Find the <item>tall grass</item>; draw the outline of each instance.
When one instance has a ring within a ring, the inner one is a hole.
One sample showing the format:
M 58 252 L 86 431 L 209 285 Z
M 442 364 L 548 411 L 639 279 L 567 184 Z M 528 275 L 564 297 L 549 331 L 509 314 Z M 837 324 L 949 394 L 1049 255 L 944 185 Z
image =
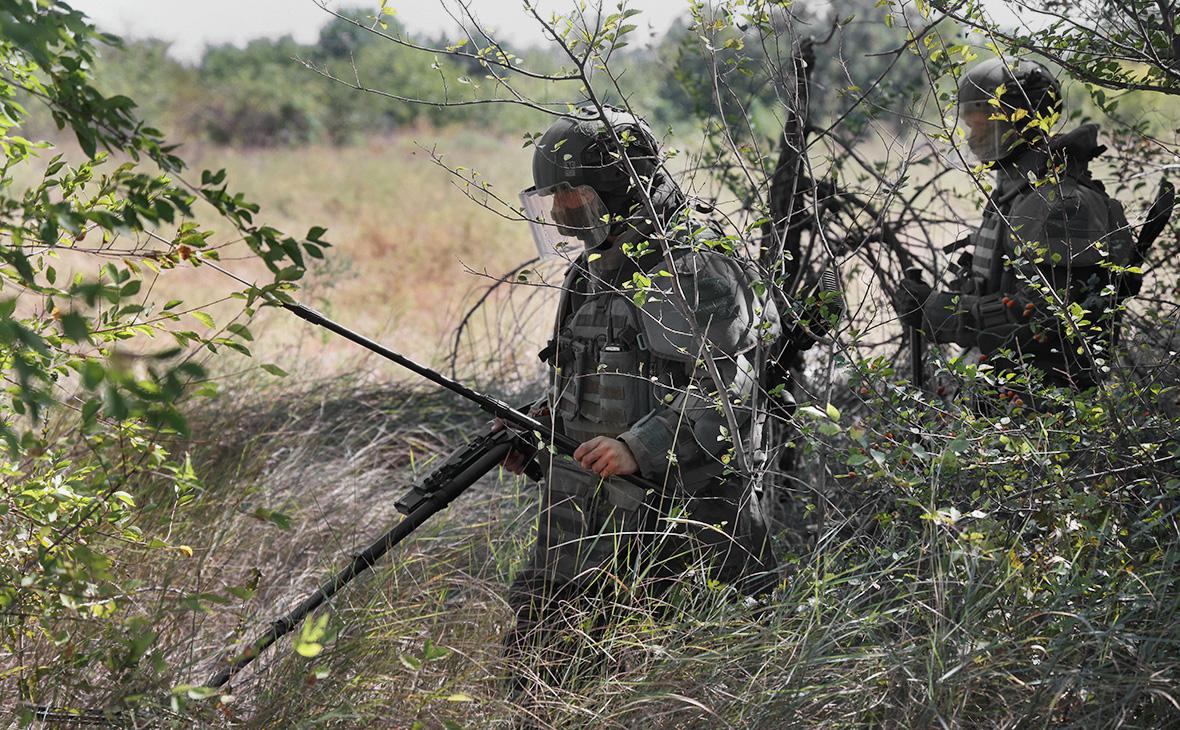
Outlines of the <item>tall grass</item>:
M 165 552 L 126 546 L 113 570 L 140 578 L 141 595 L 118 628 L 85 618 L 34 636 L 21 666 L 55 666 L 58 672 L 35 699 L 50 705 L 120 706 L 130 697 L 140 726 L 330 727 L 781 728 L 1169 727 L 1180 717 L 1180 648 L 1177 505 L 1176 444 L 1175 372 L 1157 367 L 1170 342 L 1164 316 L 1118 382 L 1084 401 L 1066 399 L 1057 412 L 1036 414 L 1009 406 L 986 417 L 958 402 L 900 388 L 892 363 L 851 347 L 842 353 L 838 381 L 814 388 L 830 394 L 843 415 L 825 430 L 806 427 L 804 461 L 792 492 L 809 539 L 778 544 L 786 568 L 775 592 L 759 606 L 746 606 L 726 588 L 689 576 L 661 610 L 639 604 L 593 639 L 601 667 L 551 684 L 535 671 L 537 657 L 503 658 L 500 639 L 512 622 L 505 589 L 527 558 L 537 506 L 536 486 L 495 472 L 331 602 L 322 654 L 302 656 L 298 631 L 237 677 L 224 704 L 185 689 L 207 680 L 226 651 L 242 643 L 398 518 L 392 503 L 413 480 L 482 425 L 483 418 L 459 400 L 395 380 L 374 361 L 276 311 L 254 325 L 256 354 L 297 374 L 288 382 L 223 372 L 223 393 L 193 406 L 193 437 L 167 444 L 174 453 L 188 453 L 201 486 L 186 489 L 164 478 L 139 490 L 139 529 L 187 549 Z M 530 256 L 527 232 L 466 201 L 408 134 L 355 147 L 276 151 L 191 150 L 199 166 L 224 161 L 236 181 L 292 230 L 331 218 L 335 260 L 311 280 L 299 298 L 416 357 L 438 363 L 474 278 L 458 262 L 497 273 Z M 447 132 L 439 146 L 464 151 L 462 163 L 523 186 L 527 153 L 493 136 Z M 985 393 L 996 386 L 980 370 L 940 360 L 945 375 Z M 205 270 L 185 280 L 195 298 L 218 291 L 220 276 Z M 512 674 L 536 679 L 530 697 L 513 696 L 504 686 Z M 528 353 L 526 335 L 506 343 Z M 4 692 L 4 710 L 14 709 L 15 693 Z M 866 317 L 882 306 L 864 297 Z M 500 330 L 486 321 L 480 338 Z
M 829 510 L 812 543 L 783 556 L 787 566 L 776 592 L 759 606 L 747 606 L 723 587 L 690 576 L 657 607 L 635 604 L 593 641 L 600 662 L 592 672 L 573 665 L 558 684 L 535 673 L 537 657 L 502 658 L 501 637 L 514 620 L 505 600 L 506 586 L 527 557 L 537 500 L 535 485 L 495 472 L 332 601 L 323 652 L 309 659 L 296 651 L 299 638 L 284 640 L 234 680 L 228 701 L 190 700 L 173 710 L 166 701 L 168 687 L 201 684 L 226 649 L 249 638 L 396 519 L 393 501 L 436 457 L 478 429 L 483 418 L 449 396 L 413 388 L 338 382 L 307 383 L 302 389 L 229 390 L 194 416 L 194 440 L 185 444 L 204 487 L 187 508 L 178 512 L 166 494 L 143 512 L 142 527 L 194 551 L 119 566 L 143 578 L 145 624 L 158 633 L 159 671 L 146 659 L 131 673 L 113 674 L 93 665 L 58 679 L 61 693 L 43 700 L 67 704 L 81 695 L 101 705 L 139 692 L 149 708 L 136 717 L 149 724 L 253 727 L 830 728 L 865 727 L 1167 727 L 1176 720 L 1180 656 L 1174 485 L 1165 469 L 1147 465 L 1081 485 L 1069 479 L 1119 458 L 1103 424 L 1089 423 L 1097 454 L 1048 482 L 1049 471 L 993 452 L 890 463 L 880 473 L 842 474 L 824 498 Z M 905 395 L 898 410 L 859 414 L 853 402 L 843 404 L 848 423 L 868 430 L 874 449 L 907 442 L 880 431 L 921 407 Z M 971 443 L 992 426 L 966 419 L 923 441 L 932 453 L 952 430 Z M 505 690 L 509 675 L 533 677 L 532 693 L 521 697 Z M 87 624 L 70 640 L 120 646 Z M 815 485 L 819 470 L 836 468 L 812 455 L 806 468 Z

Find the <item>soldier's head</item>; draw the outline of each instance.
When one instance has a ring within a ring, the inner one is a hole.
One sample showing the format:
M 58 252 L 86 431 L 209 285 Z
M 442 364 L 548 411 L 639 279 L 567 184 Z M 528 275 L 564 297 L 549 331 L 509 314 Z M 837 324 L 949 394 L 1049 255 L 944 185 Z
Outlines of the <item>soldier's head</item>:
M 1020 151 L 1028 143 L 1043 140 L 1056 122 L 1062 111 L 1061 86 L 1047 68 L 1033 61 L 993 58 L 977 64 L 960 78 L 957 98 L 960 117 L 968 132 L 968 146 L 979 161 L 1001 161 Z
M 588 105 L 559 119 L 536 141 L 532 167 L 534 185 L 521 193 L 521 199 L 540 252 L 562 251 L 572 248 L 573 239 L 589 250 L 604 245 L 613 228 L 636 211 L 644 190 L 649 190 L 658 168 L 658 144 L 649 126 L 641 118 L 622 110 L 606 106 L 604 115 Z

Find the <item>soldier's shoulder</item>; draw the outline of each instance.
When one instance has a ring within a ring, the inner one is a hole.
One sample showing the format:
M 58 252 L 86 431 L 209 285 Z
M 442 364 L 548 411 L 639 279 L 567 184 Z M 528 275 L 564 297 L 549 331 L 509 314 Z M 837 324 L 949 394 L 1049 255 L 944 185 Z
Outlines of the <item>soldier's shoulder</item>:
M 753 272 L 746 264 L 735 257 L 714 250 L 694 248 L 675 251 L 651 271 L 652 294 L 643 307 L 647 323 L 660 329 L 648 333 L 654 350 L 666 356 L 685 351 L 689 342 L 673 334 L 691 331 L 693 327 L 683 317 L 683 311 L 691 312 L 696 328 L 705 333 L 710 345 L 723 353 L 736 354 L 754 347 L 759 336 L 778 334 L 778 315 L 773 305 L 755 292 Z M 681 296 L 685 297 L 681 306 L 674 301 Z
M 734 256 L 707 248 L 697 247 L 681 247 L 672 249 L 667 259 L 662 259 L 652 271 L 662 278 L 668 278 L 671 274 L 679 279 L 696 280 L 707 280 L 712 279 L 727 282 L 735 286 L 747 286 L 754 275 L 747 264 Z
M 1100 246 L 1095 246 L 1121 224 L 1113 220 L 1111 199 L 1101 190 L 1071 178 L 1064 179 L 1033 188 L 1016 198 L 1011 208 L 1010 223 L 1013 231 L 1023 242 L 1035 242 L 1045 247 L 1050 254 L 1074 265 L 1096 263 L 1101 256 Z

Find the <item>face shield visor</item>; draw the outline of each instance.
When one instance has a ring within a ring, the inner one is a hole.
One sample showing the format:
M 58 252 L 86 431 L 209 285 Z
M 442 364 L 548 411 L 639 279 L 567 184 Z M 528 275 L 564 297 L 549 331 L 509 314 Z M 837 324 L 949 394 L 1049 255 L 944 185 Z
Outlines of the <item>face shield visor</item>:
M 582 249 L 593 249 L 602 244 L 609 235 L 610 227 L 608 210 L 596 191 L 587 185 L 572 186 L 565 181 L 542 189 L 530 188 L 520 194 L 524 212 L 529 222 L 539 255 L 544 260 L 560 257 L 567 260 L 579 254 Z
M 964 102 L 959 106 L 960 119 L 967 131 L 967 142 L 971 152 L 979 162 L 985 162 L 1003 159 L 1024 142 L 1015 124 L 1007 119 L 999 109 L 987 101 Z

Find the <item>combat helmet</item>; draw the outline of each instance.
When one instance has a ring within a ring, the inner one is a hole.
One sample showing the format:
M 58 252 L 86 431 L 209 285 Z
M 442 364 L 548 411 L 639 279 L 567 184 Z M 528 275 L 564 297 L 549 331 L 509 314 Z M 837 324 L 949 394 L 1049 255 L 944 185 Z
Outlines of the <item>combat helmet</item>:
M 996 57 L 977 64 L 960 79 L 957 97 L 960 115 L 969 130 L 968 144 L 973 154 L 981 161 L 999 161 L 1014 153 L 1034 136 L 1034 121 L 1048 119 L 1053 122 L 1063 109 L 1061 85 L 1045 66 L 1027 59 L 1012 60 Z
M 642 186 L 649 186 L 658 169 L 659 144 L 647 123 L 632 113 L 613 107 L 604 107 L 602 114 L 594 106 L 584 106 L 554 122 L 535 143 L 532 167 L 534 185 L 521 193 L 521 199 L 539 249 L 543 256 L 576 238 L 587 248 L 595 248 L 606 240 L 614 223 L 632 213 Z

